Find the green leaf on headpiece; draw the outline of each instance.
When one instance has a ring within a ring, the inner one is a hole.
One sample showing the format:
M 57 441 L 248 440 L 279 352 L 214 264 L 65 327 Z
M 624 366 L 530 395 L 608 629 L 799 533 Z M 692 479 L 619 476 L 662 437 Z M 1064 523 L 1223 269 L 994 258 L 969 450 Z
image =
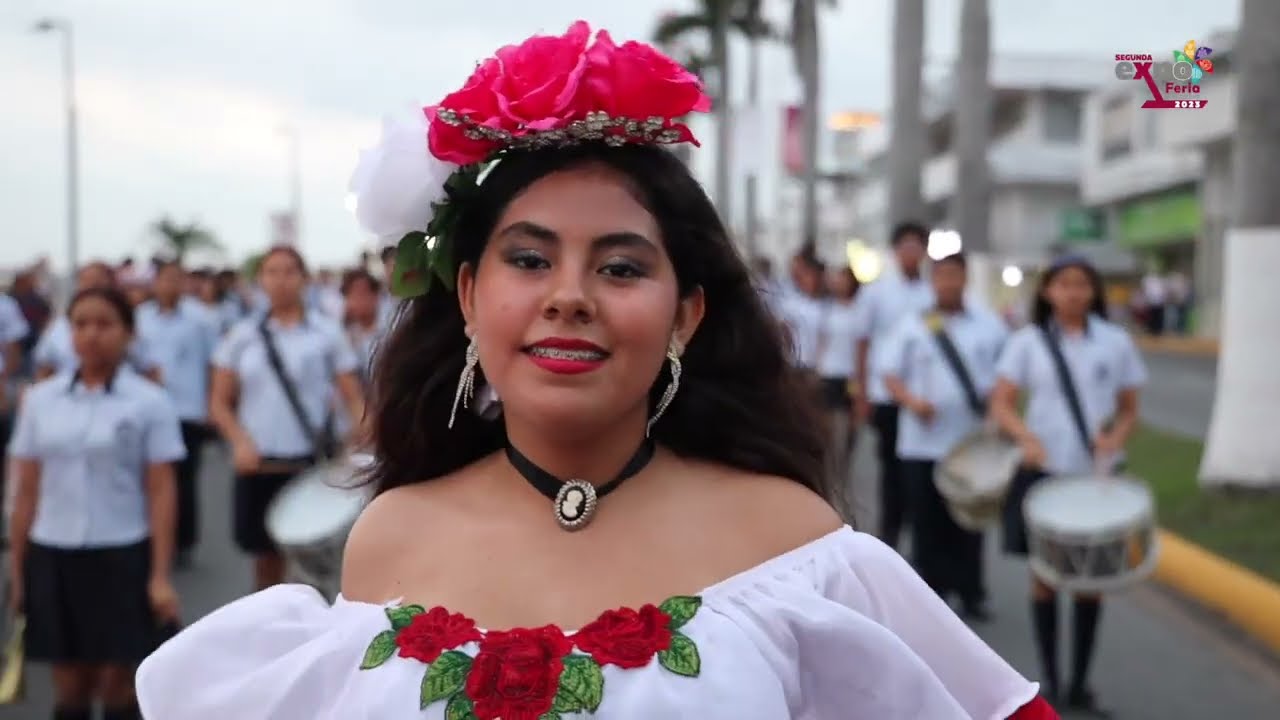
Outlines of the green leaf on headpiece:
M 415 231 L 405 235 L 398 244 L 394 271 L 392 277 L 391 288 L 394 295 L 403 298 L 415 297 L 424 294 L 429 286 L 429 276 L 426 271 L 426 263 L 428 256 L 425 233 Z

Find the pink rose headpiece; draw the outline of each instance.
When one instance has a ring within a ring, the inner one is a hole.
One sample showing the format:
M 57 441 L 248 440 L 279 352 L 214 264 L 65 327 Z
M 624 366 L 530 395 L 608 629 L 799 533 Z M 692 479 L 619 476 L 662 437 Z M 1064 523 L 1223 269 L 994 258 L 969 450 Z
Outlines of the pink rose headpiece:
M 393 290 L 404 298 L 425 293 L 434 275 L 451 289 L 456 271 L 452 260 L 453 230 L 460 208 L 478 189 L 487 168 L 509 151 L 601 142 L 609 145 L 698 143 L 687 126 L 677 121 L 692 112 L 708 112 L 712 105 L 696 76 L 648 44 L 631 41 L 619 45 L 602 29 L 593 41 L 588 23 L 578 20 L 561 36 L 534 36 L 517 45 L 506 46 L 478 66 L 463 88 L 446 96 L 438 104 L 415 111 L 409 120 L 387 120 L 380 145 L 363 153 L 350 186 L 357 199 L 357 218 L 366 229 L 383 239 L 399 239 Z

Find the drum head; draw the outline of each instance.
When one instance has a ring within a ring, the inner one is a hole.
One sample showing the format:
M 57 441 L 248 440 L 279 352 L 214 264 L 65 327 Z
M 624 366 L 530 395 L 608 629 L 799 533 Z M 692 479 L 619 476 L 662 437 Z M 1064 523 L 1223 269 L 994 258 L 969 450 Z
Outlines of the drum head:
M 368 502 L 368 489 L 344 487 L 349 481 L 353 471 L 350 465 L 323 465 L 301 474 L 287 485 L 274 500 L 267 513 L 267 527 L 273 539 L 282 545 L 293 546 L 311 544 L 344 534 Z
M 1024 511 L 1030 525 L 1036 530 L 1068 535 L 1083 536 L 1127 530 L 1151 517 L 1153 505 L 1152 495 L 1145 485 L 1130 479 L 1111 477 L 1077 477 L 1073 478 L 1052 478 L 1039 484 L 1030 491 L 1025 502 Z

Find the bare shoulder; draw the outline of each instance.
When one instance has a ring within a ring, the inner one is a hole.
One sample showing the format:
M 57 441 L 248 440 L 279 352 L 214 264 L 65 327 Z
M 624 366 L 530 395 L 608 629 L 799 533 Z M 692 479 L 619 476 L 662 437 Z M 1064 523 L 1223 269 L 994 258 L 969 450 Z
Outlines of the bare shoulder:
M 467 525 L 457 519 L 467 514 L 461 508 L 465 501 L 457 490 L 468 470 L 464 469 L 457 473 L 429 481 L 394 488 L 379 494 L 366 506 L 348 535 L 343 555 L 342 594 L 345 599 L 379 603 L 399 597 L 407 578 L 422 579 L 421 575 L 432 568 L 445 569 L 438 563 L 421 563 L 423 557 L 448 557 L 467 533 Z
M 737 527 L 750 529 L 744 536 L 752 539 L 752 551 L 762 557 L 769 557 L 787 552 L 833 532 L 844 525 L 843 519 L 826 499 L 813 490 L 789 478 L 750 473 L 728 468 L 720 468 L 710 473 L 709 491 L 713 496 L 709 499 L 718 507 L 717 516 Z

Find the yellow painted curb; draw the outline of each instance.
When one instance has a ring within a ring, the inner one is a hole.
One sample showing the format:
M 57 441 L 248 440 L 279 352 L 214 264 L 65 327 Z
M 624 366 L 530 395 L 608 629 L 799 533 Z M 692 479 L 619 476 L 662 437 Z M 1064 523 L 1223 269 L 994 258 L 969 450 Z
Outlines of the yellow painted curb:
M 1220 351 L 1220 340 L 1213 338 L 1183 337 L 1169 336 L 1153 336 L 1134 334 L 1135 343 L 1143 350 L 1153 352 L 1204 357 L 1216 357 Z
M 1235 624 L 1280 653 L 1280 585 L 1212 553 L 1163 529 L 1159 532 L 1160 556 L 1154 574 L 1155 579 L 1208 607 L 1224 614 Z

